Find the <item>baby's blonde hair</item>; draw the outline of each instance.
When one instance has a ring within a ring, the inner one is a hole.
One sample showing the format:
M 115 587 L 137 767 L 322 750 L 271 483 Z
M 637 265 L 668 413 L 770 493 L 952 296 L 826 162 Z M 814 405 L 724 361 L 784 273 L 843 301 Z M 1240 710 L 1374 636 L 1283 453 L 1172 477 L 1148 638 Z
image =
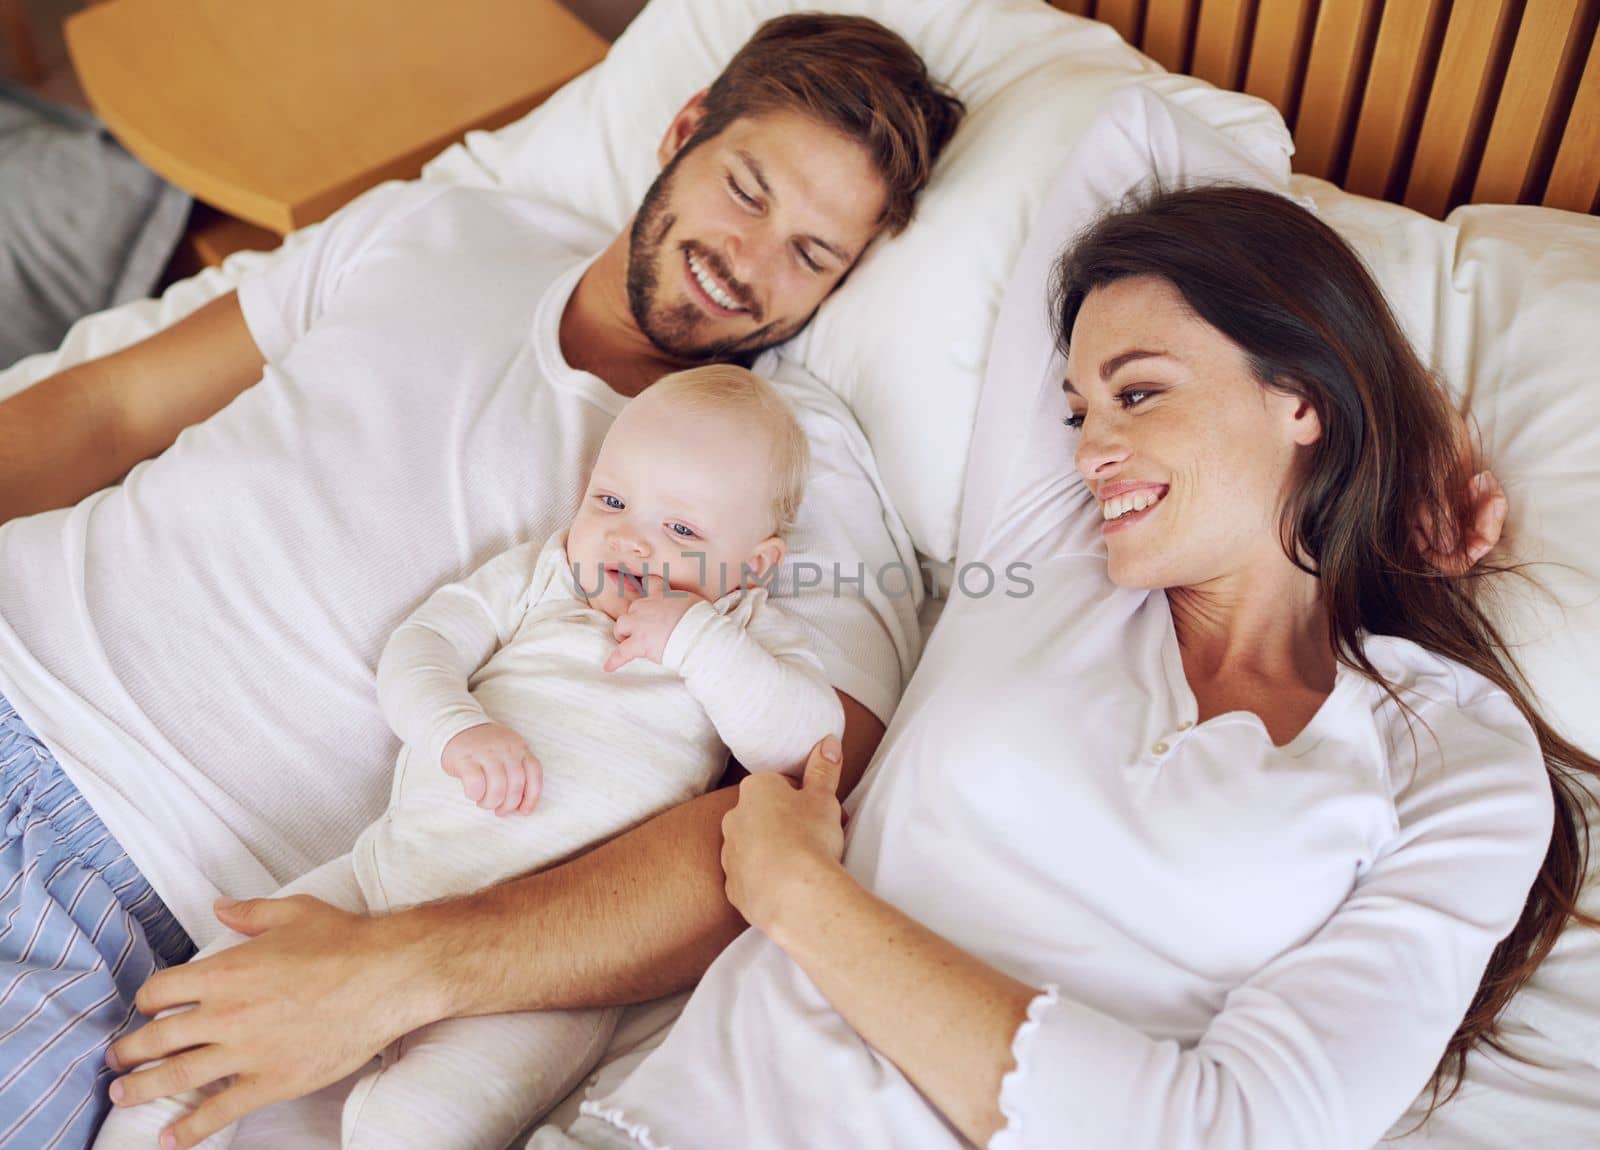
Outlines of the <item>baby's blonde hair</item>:
M 684 404 L 690 410 L 714 410 L 750 420 L 766 433 L 771 453 L 772 511 L 775 535 L 786 537 L 792 529 L 804 494 L 809 466 L 809 445 L 790 404 L 762 377 L 742 367 L 729 364 L 712 364 L 669 374 L 647 389 L 652 396 Z

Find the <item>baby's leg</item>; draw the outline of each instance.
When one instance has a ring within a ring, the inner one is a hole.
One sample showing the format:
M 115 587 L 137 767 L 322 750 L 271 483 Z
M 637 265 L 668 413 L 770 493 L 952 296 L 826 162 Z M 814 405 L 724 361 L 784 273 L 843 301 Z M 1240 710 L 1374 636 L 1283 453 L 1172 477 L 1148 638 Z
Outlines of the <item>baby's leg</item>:
M 508 1014 L 443 1020 L 411 1033 L 385 1052 L 383 1064 L 357 1083 L 344 1108 L 342 1146 L 346 1150 L 501 1150 L 572 1090 L 600 1057 L 615 1027 L 619 1010 L 602 1009 Z
M 221 1089 L 225 1083 L 128 1108 L 112 1107 L 94 1144 L 95 1150 L 156 1150 L 162 1130 L 198 1106 L 209 1095 Z M 344 855 L 311 872 L 282 889 L 276 897 L 307 894 L 349 911 L 365 912 L 365 903 L 355 878 L 350 856 Z M 190 961 L 198 961 L 245 941 L 246 937 L 230 932 L 211 944 Z M 221 1150 L 231 1144 L 236 1128 L 229 1126 L 199 1144 L 201 1150 Z

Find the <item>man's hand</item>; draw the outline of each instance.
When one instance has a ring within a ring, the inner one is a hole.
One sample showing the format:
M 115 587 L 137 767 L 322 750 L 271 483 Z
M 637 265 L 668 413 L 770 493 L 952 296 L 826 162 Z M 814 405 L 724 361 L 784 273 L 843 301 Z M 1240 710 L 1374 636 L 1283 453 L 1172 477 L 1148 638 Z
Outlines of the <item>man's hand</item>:
M 607 659 L 603 670 L 613 672 L 635 659 L 643 658 L 660 664 L 670 635 L 684 615 L 695 603 L 703 601 L 700 596 L 687 591 L 671 590 L 659 575 L 646 575 L 645 595 L 631 601 L 625 612 L 616 619 L 612 631 L 619 644 Z
M 204 959 L 156 973 L 138 992 L 135 1005 L 146 1015 L 193 1005 L 148 1023 L 110 1046 L 106 1061 L 115 1071 L 163 1058 L 161 1065 L 116 1079 L 111 1099 L 125 1107 L 232 1079 L 171 1128 L 177 1150 L 184 1150 L 262 1106 L 311 1093 L 356 1071 L 395 1039 L 433 1019 L 395 960 L 398 950 L 384 920 L 349 914 L 305 895 L 281 899 L 216 904 L 219 921 L 253 940 Z
M 442 754 L 441 766 L 445 773 L 461 781 L 465 796 L 482 809 L 494 811 L 497 816 L 532 813 L 542 789 L 542 766 L 520 734 L 504 724 L 486 723 L 461 731 L 448 741 Z

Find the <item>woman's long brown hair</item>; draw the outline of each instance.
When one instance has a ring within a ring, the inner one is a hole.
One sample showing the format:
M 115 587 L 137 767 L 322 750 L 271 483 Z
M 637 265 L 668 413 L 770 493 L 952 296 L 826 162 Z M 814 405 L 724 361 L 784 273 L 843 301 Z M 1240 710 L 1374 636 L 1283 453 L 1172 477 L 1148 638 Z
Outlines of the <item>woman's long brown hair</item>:
M 1250 187 L 1214 186 L 1148 193 L 1093 224 L 1065 253 L 1056 270 L 1051 303 L 1058 340 L 1065 347 L 1083 301 L 1096 288 L 1128 277 L 1153 276 L 1173 284 L 1196 315 L 1240 347 L 1261 384 L 1312 403 L 1323 430 L 1282 513 L 1283 540 L 1290 559 L 1319 578 L 1336 658 L 1379 682 L 1402 703 L 1362 652 L 1362 632 L 1402 637 L 1475 671 L 1508 694 L 1536 733 L 1555 796 L 1555 824 L 1546 857 L 1517 924 L 1494 951 L 1473 1001 L 1432 1076 L 1430 1113 L 1458 1089 L 1468 1053 L 1480 1041 L 1499 1046 L 1496 1020 L 1573 919 L 1600 926 L 1576 906 L 1586 870 L 1587 823 L 1573 777 L 1600 776 L 1600 762 L 1565 739 L 1541 717 L 1508 646 L 1478 599 L 1483 575 L 1509 569 L 1483 564 L 1464 575 L 1444 575 L 1432 565 L 1417 526 L 1431 522 L 1433 540 L 1465 540 L 1473 513 L 1468 485 L 1472 457 L 1447 394 L 1421 363 L 1359 256 L 1318 217 L 1285 197 Z

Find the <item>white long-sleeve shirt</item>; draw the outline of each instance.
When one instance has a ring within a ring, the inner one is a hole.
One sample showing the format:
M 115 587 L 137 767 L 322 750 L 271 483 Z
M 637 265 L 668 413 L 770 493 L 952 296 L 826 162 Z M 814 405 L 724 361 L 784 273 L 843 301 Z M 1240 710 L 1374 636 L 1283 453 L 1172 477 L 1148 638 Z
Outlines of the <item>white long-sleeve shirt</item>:
M 385 715 L 403 742 L 388 812 L 360 837 L 354 852 L 358 878 L 377 910 L 387 910 L 474 890 L 557 860 L 704 791 L 721 774 L 730 749 L 748 770 L 798 771 L 816 740 L 843 731 L 842 706 L 801 630 L 756 587 L 695 604 L 674 628 L 659 664 L 639 658 L 610 673 L 602 667 L 615 646 L 611 618 L 583 601 L 564 553 L 564 529 L 542 544 L 522 544 L 487 562 L 464 580 L 440 587 L 393 633 L 378 664 L 378 696 Z M 464 798 L 460 781 L 441 770 L 442 750 L 455 734 L 488 722 L 505 723 L 522 735 L 543 767 L 543 792 L 532 815 L 497 818 Z
M 1001 315 L 976 428 L 962 528 L 962 563 L 1026 564 L 1033 593 L 950 600 L 872 767 L 853 797 L 844 865 L 867 889 L 995 967 L 1041 989 L 1013 1043 L 1017 1066 L 1003 1084 L 997 1150 L 1368 1150 L 1417 1096 L 1467 1009 L 1494 945 L 1514 925 L 1550 839 L 1553 800 L 1533 732 L 1507 696 L 1474 673 L 1399 639 L 1369 636 L 1364 652 L 1413 709 L 1407 716 L 1378 684 L 1341 666 L 1332 693 L 1299 736 L 1275 747 L 1257 716 L 1237 711 L 1199 722 L 1164 593 L 1115 587 L 1107 579 L 1098 508 L 1073 467 L 1073 444 L 1045 300 L 1051 262 L 1083 222 L 1155 171 L 1169 186 L 1216 174 L 1271 183 L 1287 174 L 1254 172 L 1221 138 L 1143 91 L 1116 100 L 1081 145 L 1042 212 Z M 715 962 L 666 1040 L 626 1081 L 584 1107 L 653 1150 L 850 1147 L 854 1150 L 957 1150 L 964 1141 L 894 1065 L 866 1044 L 777 946 L 751 930 Z

